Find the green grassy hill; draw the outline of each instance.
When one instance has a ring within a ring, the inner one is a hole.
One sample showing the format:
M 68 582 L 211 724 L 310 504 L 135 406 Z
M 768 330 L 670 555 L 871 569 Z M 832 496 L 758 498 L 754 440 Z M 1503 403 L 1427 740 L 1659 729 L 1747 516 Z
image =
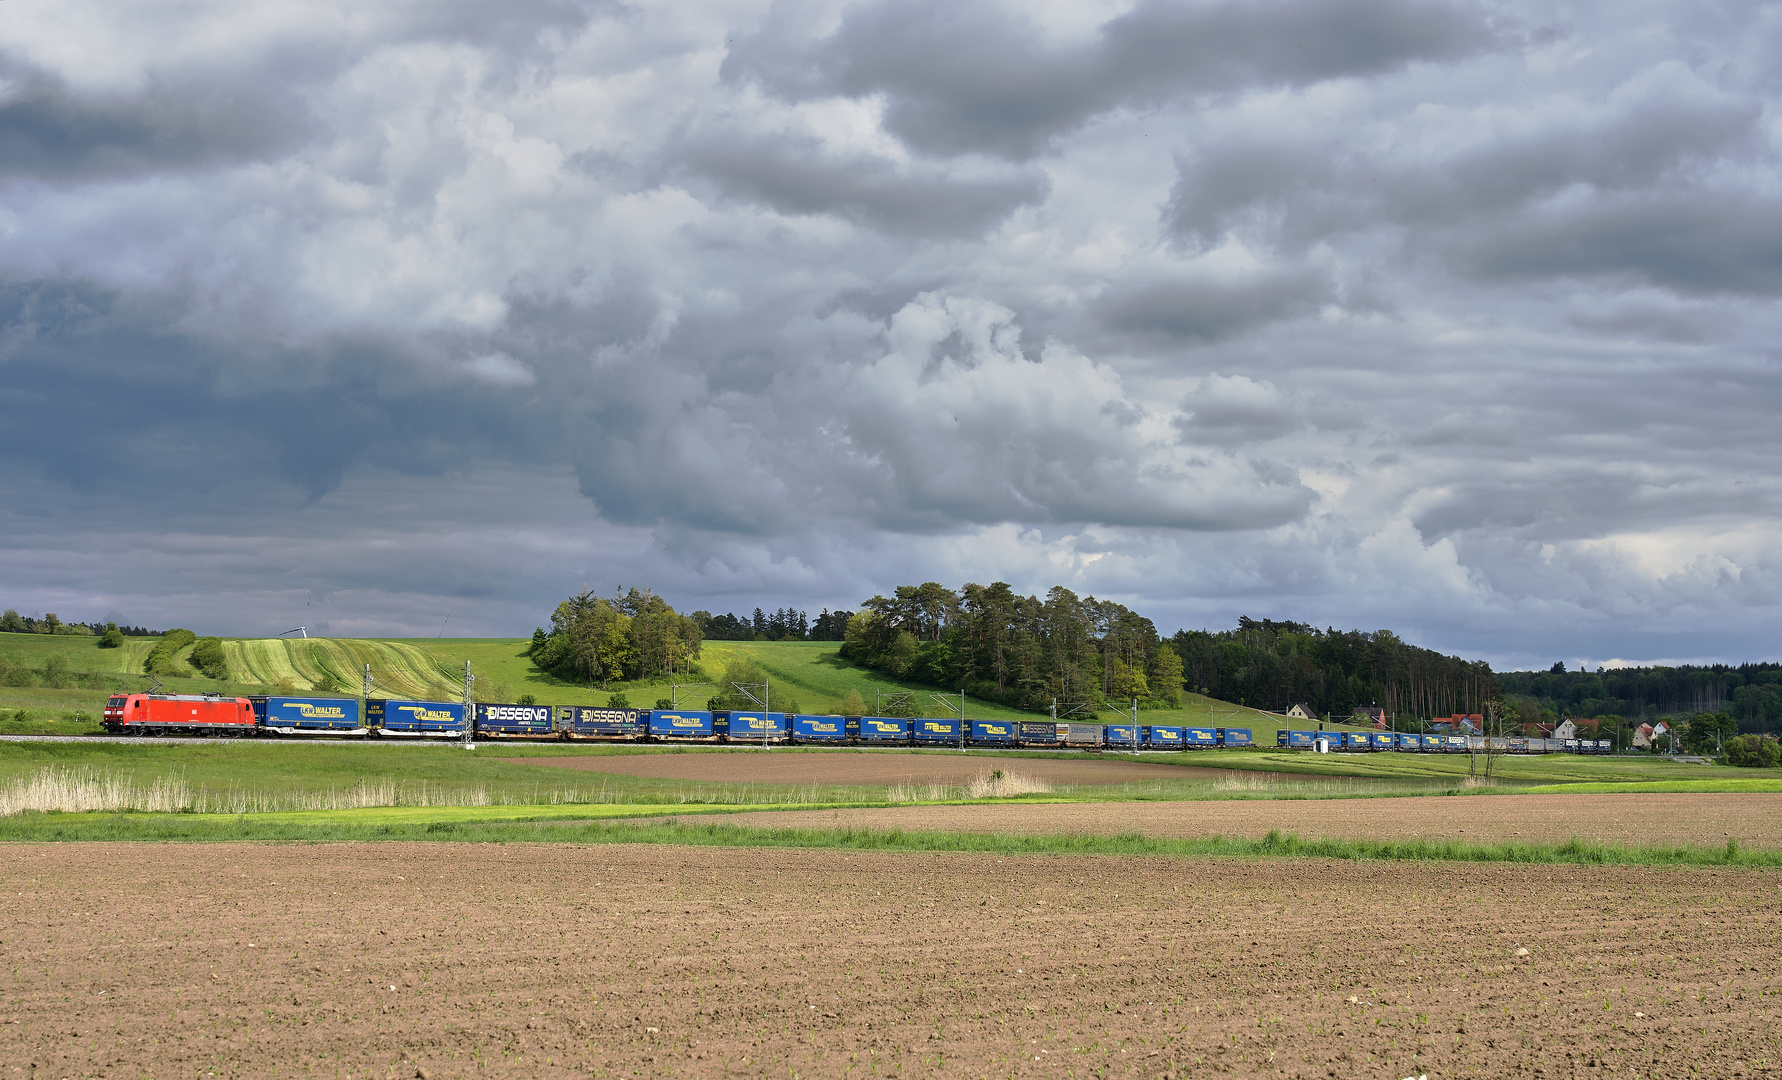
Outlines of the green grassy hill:
M 481 700 L 510 701 L 529 693 L 546 704 L 605 704 L 612 692 L 624 692 L 634 706 L 648 707 L 674 693 L 666 679 L 614 684 L 605 688 L 573 685 L 538 670 L 526 655 L 526 639 L 277 639 L 225 639 L 229 678 L 220 682 L 197 676 L 160 678 L 170 692 L 308 693 L 332 680 L 346 693 L 357 694 L 364 666 L 369 663 L 377 691 L 388 696 L 453 701 L 462 696 L 464 664 L 469 661 Z M 775 706 L 789 703 L 806 712 L 835 712 L 849 691 L 858 691 L 870 711 L 886 694 L 909 693 L 916 709 L 938 716 L 948 711 L 934 696 L 958 699 L 936 688 L 917 686 L 849 663 L 838 656 L 838 642 L 706 642 L 692 676 L 680 677 L 679 702 L 702 706 L 732 659 L 746 656 L 768 674 Z M 141 665 L 158 638 L 134 638 L 118 649 L 99 649 L 96 638 L 0 633 L 0 660 L 34 670 L 34 686 L 0 686 L 0 708 L 98 709 L 102 692 L 145 687 Z M 1313 725 L 1190 693 L 1178 710 L 1141 710 L 1140 723 L 1250 727 L 1259 744 L 1272 744 L 1276 728 Z M 968 697 L 967 713 L 974 717 L 1014 720 L 1038 716 Z M 69 674 L 51 681 L 42 674 L 51 657 L 60 657 Z M 1120 714 L 1104 709 L 1098 718 L 1115 722 Z M 182 668 L 190 647 L 174 657 Z

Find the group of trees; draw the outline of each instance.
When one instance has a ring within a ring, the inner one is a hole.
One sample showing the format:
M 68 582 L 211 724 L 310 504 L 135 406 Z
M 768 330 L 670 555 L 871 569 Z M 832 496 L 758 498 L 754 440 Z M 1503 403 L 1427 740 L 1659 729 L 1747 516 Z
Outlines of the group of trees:
M 801 640 L 822 641 L 839 641 L 844 639 L 846 624 L 853 613 L 844 611 L 831 612 L 826 607 L 814 621 L 810 620 L 806 612 L 788 607 L 768 613 L 757 607 L 749 618 L 740 618 L 733 613 L 715 615 L 703 610 L 693 612 L 690 617 L 697 621 L 704 640 L 769 641 Z
M 1117 603 L 1079 597 L 1066 588 L 1053 587 L 1044 600 L 1017 595 L 1007 583 L 967 584 L 955 591 L 933 581 L 919 586 L 898 586 L 891 597 L 874 596 L 847 623 L 841 654 L 851 661 L 904 678 L 1026 709 L 1045 709 L 1055 700 L 1072 705 L 1124 704 L 1134 699 L 1156 706 L 1180 704 L 1182 665 L 1175 652 L 1163 645 L 1151 621 Z
M 1498 683 L 1488 665 L 1407 644 L 1390 631 L 1321 630 L 1304 623 L 1240 617 L 1237 629 L 1220 631 L 1178 631 L 1168 642 L 1181 658 L 1189 687 L 1211 696 L 1278 712 L 1297 704 L 1309 705 L 1319 716 L 1348 717 L 1356 707 L 1378 706 L 1390 714 L 1427 718 L 1478 712 L 1500 693 Z
M 1698 666 L 1692 665 L 1568 670 L 1562 661 L 1541 672 L 1508 672 L 1498 675 L 1507 697 L 1524 698 L 1540 710 L 1556 716 L 1589 717 L 1614 715 L 1628 718 L 1636 723 L 1666 716 L 1726 712 L 1743 732 L 1774 732 L 1782 730 L 1782 663 Z
M 52 612 L 39 616 L 22 616 L 17 610 L 9 608 L 0 613 L 0 632 L 15 633 L 29 633 L 74 636 L 96 636 L 114 629 L 120 636 L 131 637 L 157 636 L 160 632 L 132 626 L 119 627 L 116 623 L 107 623 L 102 626 L 95 623 L 63 622 L 57 614 Z
M 565 680 L 588 685 L 663 676 L 685 669 L 688 662 L 699 656 L 702 633 L 697 619 L 679 614 L 651 591 L 633 588 L 608 598 L 597 597 L 586 589 L 559 604 L 552 616 L 550 630 L 536 629 L 528 653 L 539 668 Z

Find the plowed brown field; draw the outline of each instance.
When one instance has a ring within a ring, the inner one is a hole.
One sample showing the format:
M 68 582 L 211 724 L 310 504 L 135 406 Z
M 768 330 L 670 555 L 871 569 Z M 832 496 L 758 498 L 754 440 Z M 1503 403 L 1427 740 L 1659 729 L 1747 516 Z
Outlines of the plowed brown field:
M 1730 837 L 1753 849 L 1782 847 L 1782 794 L 1546 794 L 1412 797 L 1333 800 L 1138 802 L 1063 804 L 993 804 L 812 811 L 771 811 L 733 815 L 722 820 L 737 825 L 780 827 L 841 827 L 1029 835 L 1116 835 L 1136 831 L 1153 837 L 1263 837 L 1271 830 L 1298 833 L 1302 839 L 1449 840 L 1481 842 L 1563 843 L 1572 838 L 1631 846 L 1682 845 L 1722 847 Z
M 24 844 L 0 847 L 0 946 L 6 966 L 0 1064 L 5 1076 L 654 1077 L 965 1076 L 1646 1077 L 1774 1075 L 1782 1056 L 1775 1020 L 1782 876 L 1772 872 L 1425 864 L 836 853 L 667 847 L 413 844 L 319 846 Z

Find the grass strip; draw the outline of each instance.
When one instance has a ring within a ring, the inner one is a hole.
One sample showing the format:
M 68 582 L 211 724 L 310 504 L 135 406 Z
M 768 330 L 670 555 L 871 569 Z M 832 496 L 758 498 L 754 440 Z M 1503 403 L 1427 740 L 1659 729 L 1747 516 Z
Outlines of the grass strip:
M 336 812 L 319 819 L 308 815 L 26 814 L 0 820 L 0 841 L 29 842 L 109 841 L 192 842 L 332 842 L 367 841 L 536 842 L 593 844 L 640 843 L 742 848 L 782 848 L 887 852 L 974 852 L 1007 855 L 1103 855 L 1161 857 L 1290 857 L 1353 860 L 1671 867 L 1782 867 L 1782 849 L 1746 850 L 1733 838 L 1722 847 L 1672 846 L 1631 847 L 1573 839 L 1557 844 L 1301 839 L 1297 834 L 1272 831 L 1263 839 L 1216 837 L 1185 839 L 1148 837 L 1136 831 L 1114 836 L 1009 836 L 989 834 L 842 828 L 754 828 L 707 820 L 686 820 L 688 807 L 663 808 L 676 817 L 625 824 L 612 820 L 590 820 L 590 812 L 570 821 L 544 816 L 496 821 L 459 817 L 429 821 L 362 817 L 372 811 Z M 586 811 L 610 811 L 622 808 L 580 808 Z
M 1609 782 L 1592 782 L 1553 784 L 1506 789 L 1515 794 L 1537 794 L 1554 793 L 1577 794 L 1668 793 L 1782 793 L 1782 779 L 1768 778 L 1741 779 L 1737 778 L 1704 780 L 1666 780 L 1619 783 Z

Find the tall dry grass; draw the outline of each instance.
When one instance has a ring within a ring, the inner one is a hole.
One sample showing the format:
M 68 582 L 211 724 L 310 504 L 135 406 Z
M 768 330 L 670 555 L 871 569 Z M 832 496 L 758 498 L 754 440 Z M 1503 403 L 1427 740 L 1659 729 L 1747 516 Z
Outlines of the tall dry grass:
M 1042 779 L 997 769 L 983 771 L 963 785 L 950 785 L 943 782 L 935 782 L 891 785 L 886 790 L 886 801 L 892 803 L 938 802 L 969 798 L 975 799 L 1051 793 L 1055 790 L 1050 783 Z
M 0 817 L 28 811 L 128 811 L 170 813 L 248 814 L 314 810 L 344 810 L 380 807 L 437 807 L 635 803 L 639 800 L 716 805 L 817 804 L 835 801 L 836 791 L 812 785 L 793 788 L 762 788 L 745 785 L 715 789 L 685 788 L 673 793 L 609 790 L 604 781 L 600 787 L 558 787 L 492 791 L 482 784 L 454 785 L 363 777 L 351 785 L 304 791 L 267 791 L 236 787 L 219 790 L 195 788 L 180 774 L 139 781 L 132 773 L 103 770 L 90 766 L 50 766 L 0 784 Z M 858 791 L 851 802 L 870 799 L 868 791 Z

